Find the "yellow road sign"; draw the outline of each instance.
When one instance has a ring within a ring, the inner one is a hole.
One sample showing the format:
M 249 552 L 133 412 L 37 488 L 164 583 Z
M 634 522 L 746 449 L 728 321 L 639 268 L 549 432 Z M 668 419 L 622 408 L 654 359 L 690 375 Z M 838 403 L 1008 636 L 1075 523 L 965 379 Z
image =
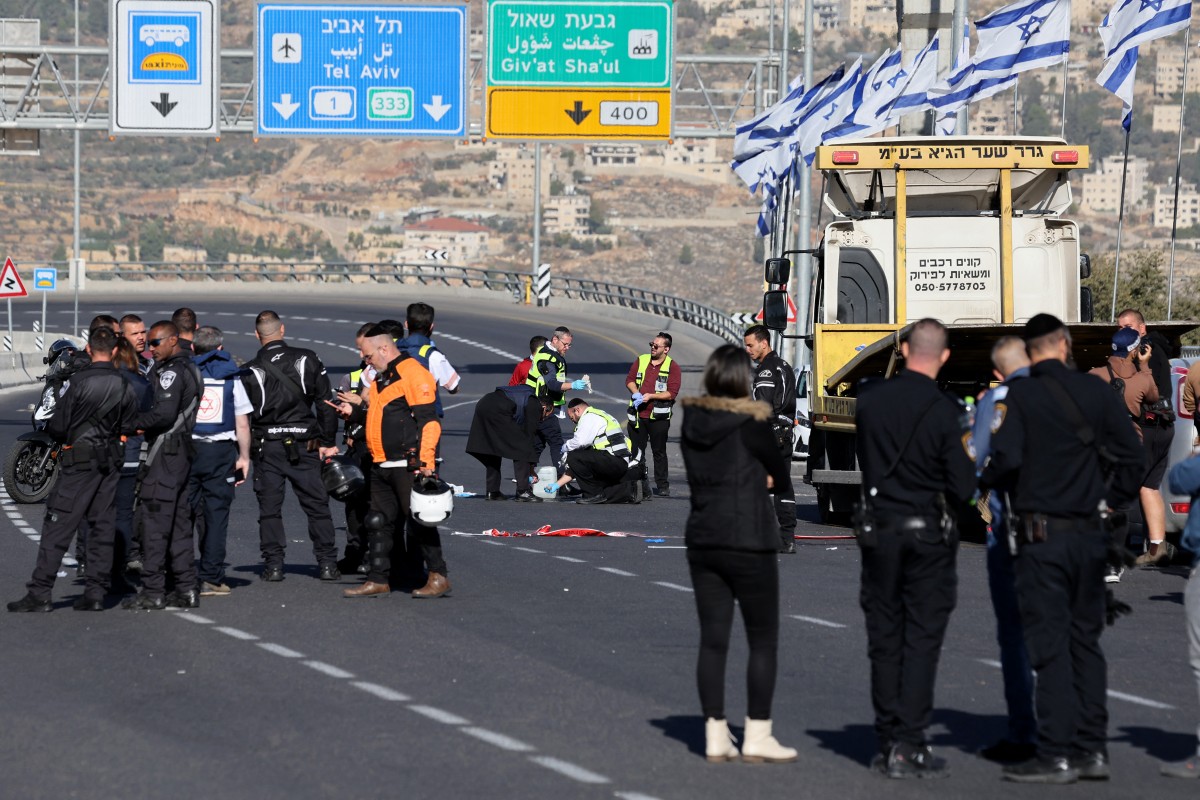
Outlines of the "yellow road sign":
M 669 140 L 671 132 L 671 89 L 629 89 L 613 88 L 591 89 L 545 89 L 534 87 L 489 87 L 487 91 L 485 136 L 491 138 L 543 139 Z

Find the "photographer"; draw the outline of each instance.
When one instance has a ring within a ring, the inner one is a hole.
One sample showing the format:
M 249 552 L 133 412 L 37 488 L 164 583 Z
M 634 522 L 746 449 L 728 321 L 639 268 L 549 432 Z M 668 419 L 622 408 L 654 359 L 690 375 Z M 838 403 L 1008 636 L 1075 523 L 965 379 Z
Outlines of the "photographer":
M 1139 337 L 1136 360 L 1139 369 L 1149 372 L 1157 389 L 1157 397 L 1143 406 L 1139 423 L 1146 455 L 1146 472 L 1139 495 L 1149 544 L 1147 550 L 1135 562 L 1137 566 L 1164 566 L 1170 563 L 1174 548 L 1165 541 L 1166 528 L 1165 509 L 1160 488 L 1166 469 L 1174 432 L 1175 413 L 1171 407 L 1170 345 L 1160 333 L 1147 331 L 1143 315 L 1135 309 L 1125 309 L 1118 317 L 1118 325 L 1136 332 Z

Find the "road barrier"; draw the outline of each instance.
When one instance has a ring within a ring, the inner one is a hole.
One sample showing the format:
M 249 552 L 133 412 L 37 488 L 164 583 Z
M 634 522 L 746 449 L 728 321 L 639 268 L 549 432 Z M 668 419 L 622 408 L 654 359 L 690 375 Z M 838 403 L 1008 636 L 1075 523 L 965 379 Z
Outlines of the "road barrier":
M 370 262 L 331 264 L 319 262 L 215 262 L 193 263 L 90 261 L 86 277 L 98 285 L 111 281 L 153 281 L 178 280 L 208 283 L 342 283 L 347 284 L 398 283 L 480 288 L 507 293 L 516 303 L 524 301 L 530 276 L 528 272 L 437 264 Z M 743 329 L 727 313 L 707 305 L 664 293 L 600 280 L 582 279 L 556 274 L 549 277 L 549 295 L 629 308 L 684 322 L 733 342 L 741 344 Z M 64 270 L 66 265 L 47 262 L 43 264 L 22 263 L 21 268 L 26 270 L 36 266 L 58 266 Z M 538 285 L 537 297 L 543 297 Z

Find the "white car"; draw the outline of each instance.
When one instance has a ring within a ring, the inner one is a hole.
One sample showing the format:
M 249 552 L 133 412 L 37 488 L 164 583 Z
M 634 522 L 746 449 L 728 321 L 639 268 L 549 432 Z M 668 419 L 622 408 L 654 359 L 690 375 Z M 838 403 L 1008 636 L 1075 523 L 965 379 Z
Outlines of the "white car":
M 792 456 L 793 460 L 807 460 L 809 451 L 808 447 L 811 428 L 809 397 L 808 387 L 810 372 L 810 367 L 795 367 L 796 380 L 797 404 L 795 424 L 793 428 L 793 449 Z

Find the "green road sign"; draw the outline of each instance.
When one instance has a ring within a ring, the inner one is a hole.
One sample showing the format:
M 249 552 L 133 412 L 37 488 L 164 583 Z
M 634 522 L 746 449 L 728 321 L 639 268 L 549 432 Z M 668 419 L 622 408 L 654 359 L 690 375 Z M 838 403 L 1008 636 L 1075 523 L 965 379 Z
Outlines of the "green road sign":
M 543 0 L 492 0 L 488 6 L 488 86 L 562 87 L 569 86 L 642 87 L 670 87 L 673 61 L 672 6 L 671 0 L 636 0 L 555 2 Z

